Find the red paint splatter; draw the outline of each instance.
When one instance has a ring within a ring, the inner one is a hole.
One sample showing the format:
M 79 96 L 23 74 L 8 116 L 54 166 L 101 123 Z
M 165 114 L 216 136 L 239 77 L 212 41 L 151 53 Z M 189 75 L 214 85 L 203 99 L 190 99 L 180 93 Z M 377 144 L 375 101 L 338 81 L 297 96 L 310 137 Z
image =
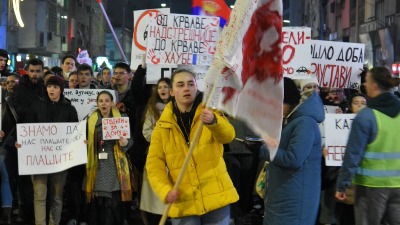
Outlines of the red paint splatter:
M 281 38 L 282 28 L 282 18 L 279 11 L 271 11 L 270 7 L 274 2 L 276 0 L 272 0 L 257 9 L 252 16 L 250 25 L 244 37 L 242 47 L 243 54 L 242 67 L 243 67 L 241 76 L 244 87 L 248 79 L 254 76 L 260 83 L 268 78 L 274 78 L 276 83 L 277 83 L 281 80 L 283 75 L 282 58 L 282 51 L 280 46 L 282 37 Z M 275 42 L 270 47 L 272 51 L 264 51 L 261 47 L 261 43 L 263 39 L 264 32 L 268 31 L 270 28 L 274 28 L 279 36 Z M 233 96 L 231 88 L 224 88 L 222 91 L 227 95 L 223 101 L 224 102 L 230 100 Z

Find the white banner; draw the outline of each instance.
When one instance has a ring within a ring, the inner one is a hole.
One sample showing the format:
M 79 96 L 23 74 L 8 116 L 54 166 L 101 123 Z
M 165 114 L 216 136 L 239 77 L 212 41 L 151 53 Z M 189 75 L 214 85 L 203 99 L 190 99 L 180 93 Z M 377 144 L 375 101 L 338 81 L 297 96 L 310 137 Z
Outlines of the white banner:
M 116 92 L 115 90 L 105 89 L 65 89 L 64 92 L 64 96 L 70 100 L 72 105 L 75 107 L 78 113 L 78 117 L 80 121 L 90 114 L 93 110 L 97 108 L 97 101 L 96 103 L 98 93 L 99 93 L 104 90 L 110 92 L 113 96 L 115 104 L 117 101 L 116 96 Z
M 173 67 L 171 67 L 168 65 L 154 65 L 152 66 L 147 68 L 146 83 L 149 84 L 156 84 L 160 78 L 162 78 L 166 77 L 171 78 L 171 74 L 177 69 L 177 66 Z M 189 69 L 195 73 L 197 82 L 198 90 L 203 92 L 205 89 L 205 83 L 204 78 L 207 71 L 209 67 L 207 66 L 182 65 L 179 65 L 178 68 L 185 68 Z
M 325 114 L 325 119 L 324 123 L 325 127 L 325 146 L 328 151 L 328 154 L 325 160 L 327 166 L 341 166 L 342 164 L 345 151 L 353 120 L 356 114 Z
M 219 17 L 200 16 L 196 16 L 181 14 L 158 14 L 150 18 L 148 33 L 147 49 L 146 56 L 146 62 L 148 67 L 154 64 L 175 65 L 185 64 L 200 65 L 210 65 L 214 55 L 219 34 Z
M 360 79 L 358 75 L 360 74 L 363 68 L 364 60 L 365 45 L 357 43 L 339 42 L 312 40 L 311 43 L 311 54 L 312 58 L 311 67 L 311 73 L 317 75 L 320 87 L 349 88 L 356 89 L 360 89 Z
M 19 175 L 48 174 L 63 171 L 74 166 L 87 163 L 87 147 L 84 141 L 86 138 L 86 121 L 82 121 L 78 123 L 51 123 L 17 124 L 17 142 L 22 145 L 18 150 L 18 161 Z
M 309 54 L 311 46 L 311 28 L 307 27 L 282 27 L 282 47 L 284 76 L 288 77 L 292 79 L 305 79 L 309 78 L 311 73 L 310 69 L 311 65 L 311 55 Z
M 115 117 L 113 118 L 103 118 L 102 121 L 102 128 L 103 140 L 115 140 L 121 138 L 119 137 L 130 138 L 130 132 L 129 117 Z
M 324 105 L 324 108 L 325 114 L 336 114 L 336 109 L 340 108 L 339 107 L 339 106 L 328 105 Z
M 170 14 L 170 8 L 158 8 L 160 9 L 137 10 L 133 12 L 134 17 L 133 38 L 132 42 L 131 61 L 131 66 L 136 69 L 137 65 L 142 64 L 142 56 L 146 53 L 146 49 L 149 27 L 149 18 L 156 14 Z

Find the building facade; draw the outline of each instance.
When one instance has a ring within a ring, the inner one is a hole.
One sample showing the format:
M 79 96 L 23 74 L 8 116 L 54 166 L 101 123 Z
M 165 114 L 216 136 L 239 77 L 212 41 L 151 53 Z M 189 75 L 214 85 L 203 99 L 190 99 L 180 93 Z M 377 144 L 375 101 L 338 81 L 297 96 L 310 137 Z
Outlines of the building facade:
M 61 57 L 66 54 L 70 54 L 77 55 L 79 49 L 87 49 L 92 57 L 101 56 L 105 56 L 105 39 L 106 25 L 104 17 L 96 0 L 39 0 L 19 1 L 19 9 L 24 26 L 22 28 L 16 19 L 16 8 L 11 0 L 1 0 L 1 14 L 0 33 L 1 37 L 0 46 L 8 50 L 11 56 L 11 63 L 13 67 L 22 68 L 24 61 L 32 57 L 37 57 L 42 59 L 46 66 L 59 66 Z

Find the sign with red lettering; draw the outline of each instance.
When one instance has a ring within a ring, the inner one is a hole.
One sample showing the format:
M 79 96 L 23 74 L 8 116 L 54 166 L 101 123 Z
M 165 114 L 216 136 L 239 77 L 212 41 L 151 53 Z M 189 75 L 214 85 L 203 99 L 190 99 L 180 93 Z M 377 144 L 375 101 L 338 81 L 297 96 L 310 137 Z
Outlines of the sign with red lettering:
M 311 55 L 309 54 L 310 50 L 311 42 L 311 28 L 307 27 L 282 27 L 282 60 L 283 64 L 284 76 L 288 77 L 292 79 L 308 79 L 311 73 L 310 69 L 311 65 Z
M 119 102 L 116 98 L 116 92 L 115 90 L 105 89 L 64 89 L 64 96 L 71 101 L 71 104 L 75 107 L 76 111 L 77 109 L 78 117 L 80 121 L 84 119 L 92 112 L 96 109 L 97 109 L 97 101 L 96 103 L 98 93 L 102 91 L 107 91 L 111 93 L 115 102 Z
M 360 80 L 359 75 L 363 69 L 365 48 L 365 44 L 355 43 L 312 40 L 311 43 L 311 55 L 312 59 L 311 66 L 311 73 L 317 75 L 320 87 L 346 88 L 359 89 L 360 87 Z
M 131 56 L 131 64 L 134 68 L 142 63 L 142 58 L 145 54 L 149 29 L 149 18 L 154 14 L 170 14 L 170 8 L 160 8 L 158 9 L 137 10 L 133 12 L 134 20 L 132 47 Z
M 148 67 L 159 64 L 170 65 L 190 64 L 195 65 L 210 65 L 216 49 L 216 45 L 219 35 L 219 17 L 199 16 L 195 16 L 180 14 L 154 14 L 150 19 L 148 32 L 148 36 L 146 56 L 146 62 Z
M 119 137 L 130 138 L 130 132 L 129 117 L 115 117 L 113 118 L 103 118 L 102 121 L 102 128 L 103 140 L 115 140 L 121 138 Z
M 325 161 L 327 166 L 341 166 L 343 161 L 345 151 L 347 143 L 348 137 L 350 133 L 352 122 L 356 114 L 325 114 L 325 119 L 324 123 L 325 127 L 325 147 L 328 151 L 328 155 L 326 156 Z
M 78 123 L 45 123 L 17 124 L 17 142 L 22 145 L 18 150 L 18 161 L 19 175 L 49 174 L 63 171 L 67 169 L 87 162 L 87 147 L 84 142 L 86 138 L 86 120 Z

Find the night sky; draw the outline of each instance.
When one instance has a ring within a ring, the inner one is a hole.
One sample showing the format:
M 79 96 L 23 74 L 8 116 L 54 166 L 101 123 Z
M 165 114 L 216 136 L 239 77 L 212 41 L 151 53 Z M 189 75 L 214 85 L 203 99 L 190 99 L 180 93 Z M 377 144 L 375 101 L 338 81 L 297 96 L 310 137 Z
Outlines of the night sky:
M 107 12 L 109 16 L 114 27 L 119 27 L 123 26 L 131 30 L 133 26 L 133 11 L 136 10 L 156 8 L 161 8 L 161 3 L 166 3 L 170 9 L 172 13 L 187 14 L 191 14 L 191 8 L 192 0 L 108 0 L 107 8 Z M 235 0 L 225 0 L 229 6 L 230 5 L 234 4 Z M 125 17 L 123 16 L 125 13 Z M 125 20 L 122 19 L 125 18 Z

